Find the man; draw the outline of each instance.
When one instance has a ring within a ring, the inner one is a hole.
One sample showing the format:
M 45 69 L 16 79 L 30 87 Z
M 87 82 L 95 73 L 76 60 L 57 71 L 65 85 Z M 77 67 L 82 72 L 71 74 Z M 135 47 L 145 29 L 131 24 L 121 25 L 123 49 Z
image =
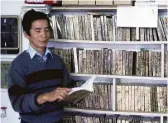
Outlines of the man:
M 50 37 L 51 29 L 49 19 L 46 14 L 34 10 L 30 10 L 26 12 L 23 18 L 22 23 L 24 34 L 27 39 L 29 39 L 30 45 L 28 50 L 23 52 L 15 58 L 11 65 L 9 69 L 8 76 L 8 90 L 9 96 L 12 106 L 15 111 L 19 112 L 21 119 L 21 123 L 62 123 L 63 115 L 63 102 L 65 98 L 71 90 L 70 88 L 67 88 L 70 85 L 72 85 L 68 72 L 60 57 L 51 53 L 47 47 L 47 44 Z M 64 87 L 65 84 L 67 87 Z

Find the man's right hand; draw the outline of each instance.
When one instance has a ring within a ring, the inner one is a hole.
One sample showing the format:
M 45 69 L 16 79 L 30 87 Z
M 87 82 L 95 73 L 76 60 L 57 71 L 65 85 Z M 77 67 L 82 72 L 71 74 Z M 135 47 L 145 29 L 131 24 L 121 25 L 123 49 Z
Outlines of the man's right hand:
M 37 97 L 37 101 L 39 105 L 44 104 L 46 102 L 53 102 L 58 100 L 59 101 L 65 100 L 64 99 L 68 94 L 71 90 L 70 88 L 61 88 L 59 87 L 54 90 L 53 91 L 42 94 Z

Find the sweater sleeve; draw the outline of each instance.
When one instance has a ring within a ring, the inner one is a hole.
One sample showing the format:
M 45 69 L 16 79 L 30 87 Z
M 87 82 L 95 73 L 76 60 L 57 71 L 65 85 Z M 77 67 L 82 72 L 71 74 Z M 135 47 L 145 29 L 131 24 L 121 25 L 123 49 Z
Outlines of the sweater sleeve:
M 12 66 L 9 68 L 8 75 L 8 90 L 9 98 L 11 102 L 11 104 L 13 108 L 16 112 L 23 113 L 30 113 L 38 111 L 42 106 L 37 105 L 36 99 L 37 95 L 37 93 L 33 93 L 29 91 L 26 87 L 26 84 L 24 80 L 24 74 L 22 73 L 25 73 L 21 71 L 19 67 L 15 68 Z

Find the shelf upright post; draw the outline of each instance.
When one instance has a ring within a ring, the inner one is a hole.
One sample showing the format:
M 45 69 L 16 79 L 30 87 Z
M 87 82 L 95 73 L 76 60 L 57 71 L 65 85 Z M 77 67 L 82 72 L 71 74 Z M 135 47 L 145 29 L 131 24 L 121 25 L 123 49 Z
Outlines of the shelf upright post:
M 78 66 L 79 64 L 78 63 L 77 52 L 77 48 L 75 46 L 73 49 L 74 59 L 74 61 L 75 73 L 78 73 L 79 71 L 78 67 L 79 68 Z
M 161 44 L 161 77 L 164 78 L 164 44 Z
M 160 123 L 161 123 L 165 122 L 163 120 L 163 116 L 160 116 Z
M 92 14 L 90 15 L 91 21 L 91 27 L 92 33 L 91 31 L 92 37 L 92 41 L 95 41 L 95 37 L 94 34 L 95 36 L 94 32 L 93 19 L 93 15 Z
M 116 78 L 113 78 L 113 91 L 112 96 L 113 94 L 112 99 L 113 104 L 112 102 L 112 104 L 113 108 L 112 106 L 113 111 L 116 111 Z
M 136 41 L 139 41 L 140 40 L 139 31 L 140 28 L 138 27 L 136 27 Z

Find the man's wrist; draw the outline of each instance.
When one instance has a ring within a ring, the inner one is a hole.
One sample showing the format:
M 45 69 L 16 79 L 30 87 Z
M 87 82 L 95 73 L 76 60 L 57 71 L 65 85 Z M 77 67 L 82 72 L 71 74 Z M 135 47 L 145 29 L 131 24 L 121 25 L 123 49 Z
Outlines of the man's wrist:
M 37 103 L 40 105 L 45 104 L 43 103 L 47 102 L 47 94 L 46 93 L 39 95 L 37 98 Z

